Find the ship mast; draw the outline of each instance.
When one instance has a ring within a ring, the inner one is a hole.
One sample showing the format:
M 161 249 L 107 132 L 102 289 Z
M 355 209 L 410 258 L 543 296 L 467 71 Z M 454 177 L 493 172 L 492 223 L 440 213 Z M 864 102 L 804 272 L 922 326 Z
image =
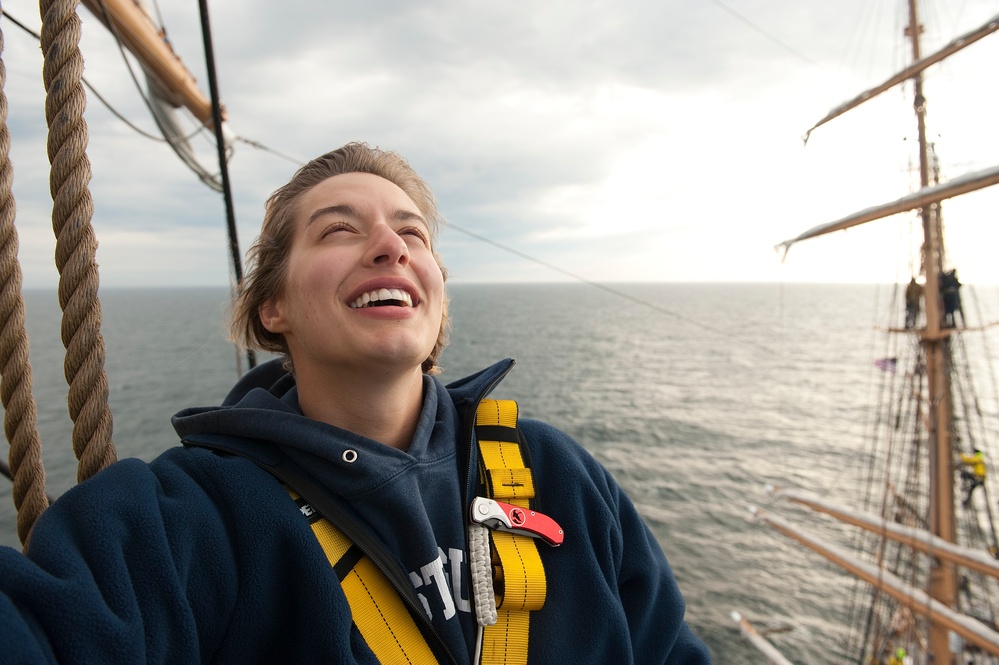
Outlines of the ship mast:
M 949 43 L 945 48 L 924 58 L 920 51 L 920 26 L 917 0 L 907 0 L 909 15 L 905 33 L 911 40 L 912 64 L 883 83 L 838 106 L 812 127 L 811 131 L 904 80 L 911 80 L 914 88 L 913 105 L 917 123 L 920 189 L 894 201 L 877 205 L 812 228 L 776 246 L 786 255 L 791 246 L 804 240 L 853 227 L 910 210 L 919 209 L 923 236 L 920 271 L 925 278 L 923 290 L 927 323 L 918 333 L 921 356 L 926 365 L 917 369 L 925 372 L 925 443 L 928 472 L 928 514 L 924 516 L 932 548 L 914 547 L 929 556 L 929 576 L 924 588 L 892 592 L 882 581 L 888 569 L 869 577 L 862 569 L 824 544 L 816 545 L 769 520 L 762 520 L 839 565 L 916 613 L 926 617 L 930 634 L 919 636 L 920 651 L 929 653 L 931 664 L 956 665 L 950 639 L 953 631 L 974 646 L 999 656 L 999 633 L 980 634 L 979 627 L 955 620 L 958 598 L 957 562 L 968 567 L 966 559 L 944 554 L 957 539 L 954 478 L 953 391 L 950 363 L 952 326 L 944 321 L 941 287 L 945 257 L 940 204 L 942 200 L 999 184 L 999 165 L 967 174 L 944 183 L 934 182 L 931 151 L 926 134 L 922 70 L 991 33 L 999 31 L 999 15 L 992 18 L 981 27 Z M 924 598 L 913 605 L 915 596 Z
M 929 437 L 930 501 L 929 525 L 931 533 L 948 542 L 954 542 L 956 538 L 950 426 L 952 413 L 950 380 L 945 363 L 945 347 L 948 334 L 943 331 L 940 310 L 940 278 L 943 256 L 942 237 L 938 203 L 922 206 L 920 211 L 923 230 L 922 265 L 925 277 L 924 298 L 926 313 L 926 326 L 922 333 L 922 342 L 926 360 L 930 425 Z M 932 563 L 928 591 L 930 596 L 948 608 L 956 607 L 957 578 L 954 564 L 935 558 Z M 930 181 L 929 149 L 926 141 L 925 113 L 922 74 L 918 71 L 912 78 L 914 89 L 914 107 L 917 123 L 919 158 L 920 189 L 928 188 Z M 941 623 L 930 621 L 929 647 L 936 663 L 950 663 L 949 629 Z M 913 62 L 921 60 L 919 35 L 921 31 L 916 0 L 909 0 L 909 23 L 906 31 L 911 41 Z

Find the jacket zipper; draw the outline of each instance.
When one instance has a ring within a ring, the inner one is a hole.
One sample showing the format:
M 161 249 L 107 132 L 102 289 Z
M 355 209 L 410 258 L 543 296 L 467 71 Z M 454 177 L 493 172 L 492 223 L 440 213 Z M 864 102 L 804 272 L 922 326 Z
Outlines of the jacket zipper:
M 511 361 L 510 365 L 481 391 L 478 396 L 474 399 L 470 415 L 467 419 L 464 441 L 468 449 L 467 462 L 467 468 L 463 490 L 464 501 L 468 504 L 473 497 L 469 494 L 474 481 L 475 466 L 472 462 L 475 458 L 473 437 L 477 407 L 481 402 L 492 390 L 513 368 L 515 361 Z M 468 519 L 464 520 L 466 536 L 466 544 L 468 539 Z M 463 515 L 467 518 L 466 512 L 469 507 L 467 504 L 463 509 Z

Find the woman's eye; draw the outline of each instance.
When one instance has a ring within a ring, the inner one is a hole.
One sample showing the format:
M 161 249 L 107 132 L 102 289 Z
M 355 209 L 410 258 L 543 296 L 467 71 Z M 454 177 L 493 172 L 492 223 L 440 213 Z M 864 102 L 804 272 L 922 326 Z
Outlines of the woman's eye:
M 400 235 L 407 235 L 412 236 L 418 238 L 424 245 L 428 244 L 427 236 L 425 232 L 418 227 L 407 227 L 399 231 Z
M 353 227 L 348 224 L 344 223 L 335 223 L 331 224 L 324 228 L 320 235 L 321 238 L 323 238 L 339 231 L 353 231 Z

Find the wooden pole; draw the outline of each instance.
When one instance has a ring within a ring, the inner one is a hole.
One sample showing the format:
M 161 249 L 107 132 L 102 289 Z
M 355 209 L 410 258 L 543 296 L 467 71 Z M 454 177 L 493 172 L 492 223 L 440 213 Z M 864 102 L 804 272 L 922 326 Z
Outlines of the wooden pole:
M 213 124 L 211 101 L 198 89 L 195 79 L 164 38 L 164 34 L 134 0 L 82 0 L 82 4 L 109 28 L 140 62 L 145 70 L 159 85 L 161 90 L 173 104 L 185 107 L 205 126 L 211 128 Z

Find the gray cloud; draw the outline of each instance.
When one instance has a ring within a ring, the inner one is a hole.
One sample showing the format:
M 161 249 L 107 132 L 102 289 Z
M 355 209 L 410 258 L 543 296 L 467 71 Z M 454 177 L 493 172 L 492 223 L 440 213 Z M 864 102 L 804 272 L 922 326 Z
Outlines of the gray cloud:
M 770 245 L 788 235 L 786 224 L 801 193 L 797 136 L 820 114 L 857 90 L 840 93 L 842 72 L 862 60 L 863 75 L 873 82 L 891 69 L 894 25 L 863 0 L 774 2 L 759 0 L 719 3 L 700 0 L 507 3 L 451 0 L 336 3 L 215 0 L 210 7 L 221 93 L 234 131 L 302 161 L 354 139 L 402 152 L 433 185 L 446 215 L 454 224 L 568 269 L 609 265 L 608 255 L 619 257 L 620 269 L 607 268 L 610 278 L 649 262 L 641 252 L 672 256 L 663 266 L 663 280 L 685 275 L 731 274 L 732 250 L 705 252 L 706 245 L 738 239 L 740 250 L 769 256 Z M 211 283 L 225 272 L 190 263 L 201 247 L 184 254 L 176 239 L 185 233 L 208 239 L 225 227 L 221 198 L 198 182 L 165 147 L 137 137 L 92 100 L 87 117 L 92 130 L 93 189 L 101 228 L 122 234 L 106 242 L 108 257 L 162 233 L 166 264 L 185 265 Z M 44 144 L 37 46 L 5 24 L 8 97 L 18 100 L 10 121 L 15 141 L 37 144 L 32 157 L 18 147 L 17 186 L 30 201 L 20 209 L 43 210 Z M 291 175 L 294 164 L 239 143 L 230 166 L 243 249 L 255 234 L 266 195 Z M 83 10 L 87 75 L 129 118 L 153 128 L 109 35 Z M 176 51 L 207 90 L 196 5 L 161 2 L 168 35 Z M 454 248 L 454 273 L 470 279 L 499 278 L 504 259 L 523 269 L 522 260 L 451 231 L 445 233 L 445 248 Z M 975 0 L 948 26 L 973 26 L 989 3 Z M 3 7 L 22 20 L 36 20 L 37 8 L 24 0 L 9 0 Z M 198 138 L 199 153 L 214 164 L 213 148 Z M 861 50 L 857 44 L 883 34 L 876 49 Z

